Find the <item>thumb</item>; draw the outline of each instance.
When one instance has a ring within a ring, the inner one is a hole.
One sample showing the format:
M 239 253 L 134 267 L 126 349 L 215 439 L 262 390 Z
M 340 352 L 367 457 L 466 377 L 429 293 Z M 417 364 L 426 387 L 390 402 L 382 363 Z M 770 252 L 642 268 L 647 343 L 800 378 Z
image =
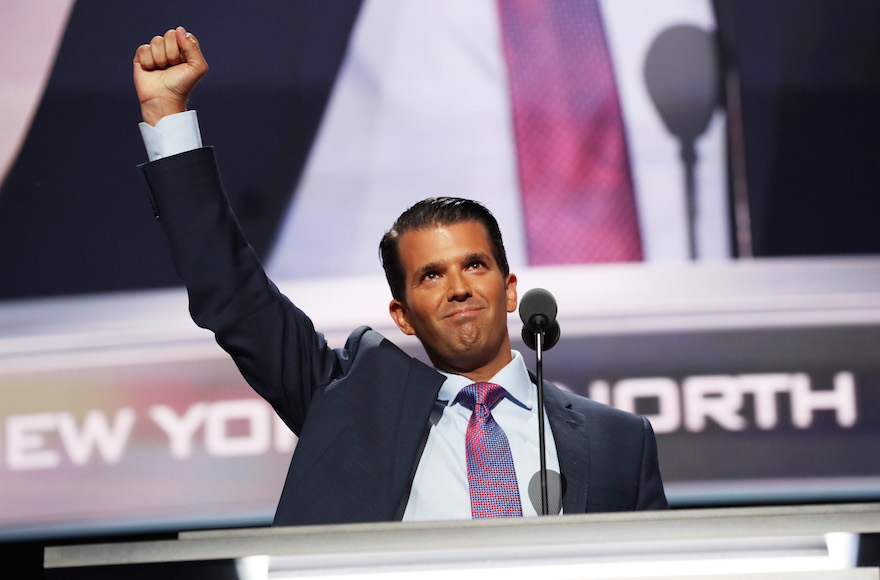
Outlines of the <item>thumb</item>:
M 179 26 L 175 30 L 178 45 L 184 62 L 199 69 L 207 68 L 206 61 L 201 51 L 199 43 L 195 36 L 187 32 L 183 26 Z

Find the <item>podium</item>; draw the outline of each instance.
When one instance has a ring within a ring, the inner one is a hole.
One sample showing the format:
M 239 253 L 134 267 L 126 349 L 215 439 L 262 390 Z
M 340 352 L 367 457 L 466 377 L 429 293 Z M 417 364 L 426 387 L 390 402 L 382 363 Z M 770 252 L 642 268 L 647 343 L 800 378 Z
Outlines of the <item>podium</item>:
M 430 578 L 449 577 L 560 578 L 710 578 L 715 580 L 800 579 L 880 580 L 880 567 L 856 567 L 855 553 L 860 535 L 880 533 L 880 503 L 728 508 L 572 515 L 529 518 L 413 523 L 399 522 L 181 532 L 175 540 L 57 546 L 45 548 L 44 561 L 47 578 L 159 578 L 163 580 L 208 578 L 245 580 L 295 578 Z

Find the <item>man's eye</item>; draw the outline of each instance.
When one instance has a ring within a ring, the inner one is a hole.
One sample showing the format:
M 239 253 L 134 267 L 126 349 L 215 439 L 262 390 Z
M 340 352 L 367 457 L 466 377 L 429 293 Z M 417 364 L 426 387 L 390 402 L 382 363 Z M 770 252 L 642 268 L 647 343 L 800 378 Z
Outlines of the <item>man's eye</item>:
M 468 266 L 469 269 L 478 269 L 483 267 L 484 266 L 483 262 L 479 261 L 472 261 Z
M 429 272 L 425 274 L 424 273 L 423 280 L 433 280 L 435 279 L 440 275 L 436 272 Z

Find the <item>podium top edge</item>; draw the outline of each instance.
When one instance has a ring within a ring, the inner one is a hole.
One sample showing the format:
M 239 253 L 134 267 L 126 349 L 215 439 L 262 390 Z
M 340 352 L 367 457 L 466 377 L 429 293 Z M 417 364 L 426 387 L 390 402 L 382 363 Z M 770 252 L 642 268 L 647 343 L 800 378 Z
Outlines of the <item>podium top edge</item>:
M 828 531 L 847 531 L 864 533 L 880 531 L 880 502 L 864 503 L 819 504 L 807 505 L 678 509 L 659 511 L 608 512 L 527 518 L 508 518 L 473 520 L 457 520 L 422 522 L 374 522 L 301 526 L 284 526 L 186 531 L 177 535 L 181 540 L 242 537 L 263 537 L 325 534 L 336 535 L 391 531 L 400 529 L 407 533 L 428 530 L 439 530 L 450 532 L 461 530 L 511 528 L 526 527 L 533 530 L 545 527 L 559 527 L 574 528 L 585 525 L 626 524 L 638 525 L 650 522 L 665 524 L 692 522 L 699 522 L 710 519 L 717 523 L 770 518 L 783 521 L 806 518 L 828 518 L 848 520 L 858 528 L 862 527 L 859 523 L 873 514 L 876 525 L 867 529 L 837 529 Z
M 667 511 L 583 514 L 578 515 L 435 522 L 391 522 L 218 530 L 181 533 L 178 539 L 154 541 L 46 547 L 43 564 L 49 568 L 235 559 L 258 555 L 279 556 L 323 556 L 335 554 L 407 552 L 425 553 L 448 550 L 492 549 L 496 550 L 570 546 L 595 549 L 615 544 L 660 544 L 672 542 L 704 542 L 764 538 L 819 536 L 833 532 L 880 533 L 880 503 L 671 510 Z

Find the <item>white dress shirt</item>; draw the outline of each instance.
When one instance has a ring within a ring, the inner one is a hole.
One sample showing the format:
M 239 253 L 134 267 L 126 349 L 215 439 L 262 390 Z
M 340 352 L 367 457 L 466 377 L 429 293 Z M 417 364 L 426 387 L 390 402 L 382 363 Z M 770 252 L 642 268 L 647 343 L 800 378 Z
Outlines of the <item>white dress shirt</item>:
M 465 433 L 473 410 L 454 402 L 460 390 L 473 382 L 465 377 L 444 372 L 447 378 L 438 394 L 438 406 L 442 413 L 437 421 L 433 424 L 413 482 L 408 504 L 403 517 L 403 521 L 432 521 L 471 518 L 471 513 L 465 448 Z M 540 452 L 538 444 L 537 389 L 531 381 L 523 358 L 519 352 L 512 350 L 513 360 L 488 381 L 503 386 L 508 393 L 491 411 L 493 418 L 504 431 L 510 445 L 524 516 L 536 516 L 540 511 L 540 495 L 536 494 L 535 502 L 530 499 L 529 484 L 540 468 Z M 559 473 L 558 456 L 549 423 L 545 417 L 545 434 L 547 454 L 547 469 Z
M 155 127 L 143 122 L 138 125 L 145 145 L 149 161 L 154 161 L 162 158 L 192 150 L 202 147 L 202 140 L 196 111 L 192 110 L 182 113 L 165 116 L 157 123 Z

